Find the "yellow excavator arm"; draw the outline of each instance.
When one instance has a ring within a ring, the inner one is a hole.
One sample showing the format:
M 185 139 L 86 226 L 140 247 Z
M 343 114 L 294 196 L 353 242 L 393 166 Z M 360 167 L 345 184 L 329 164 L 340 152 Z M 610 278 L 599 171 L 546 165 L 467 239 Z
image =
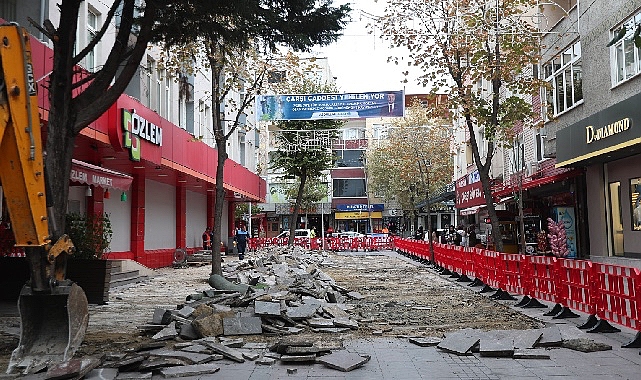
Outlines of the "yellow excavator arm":
M 29 36 L 24 34 L 24 29 L 11 26 L 1 26 L 0 59 L 2 66 L 0 73 L 3 79 L 0 83 L 4 88 L 0 92 L 0 177 L 17 245 L 22 247 L 37 246 L 45 246 L 50 240 L 46 205 L 43 157 L 37 94 L 29 47 Z
M 26 30 L 15 24 L 0 25 L 0 178 L 17 246 L 23 247 L 30 267 L 30 280 L 22 289 L 18 303 L 21 321 L 21 333 L 19 346 L 13 351 L 7 372 L 33 373 L 47 366 L 69 360 L 83 341 L 88 322 L 88 308 L 86 296 L 80 287 L 65 278 L 67 255 L 74 252 L 73 242 L 64 234 L 53 245 L 47 213 L 47 191 L 36 84 L 31 58 L 30 37 Z

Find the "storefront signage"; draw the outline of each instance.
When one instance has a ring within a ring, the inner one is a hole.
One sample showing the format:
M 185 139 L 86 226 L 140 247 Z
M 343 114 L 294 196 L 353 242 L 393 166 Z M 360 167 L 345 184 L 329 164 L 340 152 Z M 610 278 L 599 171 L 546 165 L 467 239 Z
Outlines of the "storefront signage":
M 628 130 L 631 126 L 631 122 L 630 118 L 625 118 L 605 126 L 598 128 L 593 127 L 595 126 L 586 126 L 586 143 L 590 144 L 594 141 L 600 140 Z
M 377 219 L 382 219 L 382 212 L 373 212 L 369 213 L 366 211 L 358 212 L 336 212 L 334 216 L 338 221 L 338 219 L 345 220 L 343 219 L 353 220 L 366 219 L 370 218 Z
M 130 110 L 123 108 L 122 112 L 123 146 L 129 149 L 130 153 L 130 159 L 134 161 L 140 161 L 141 157 L 141 139 L 158 146 L 162 146 L 162 129 L 139 115 L 135 114 L 135 110 Z
M 557 131 L 556 136 L 556 167 L 587 166 L 597 163 L 603 163 L 623 158 L 638 153 L 641 147 L 641 129 L 637 125 L 641 119 L 641 93 L 611 106 L 588 117 L 579 122 Z
M 129 189 L 132 182 L 133 178 L 130 176 L 107 169 L 73 159 L 70 175 L 70 180 L 73 182 L 81 183 L 98 187 L 119 189 L 125 191 Z
M 456 188 L 455 191 L 455 197 L 456 208 L 460 209 L 483 205 L 486 203 L 482 188 L 482 182 L 478 181 L 469 183 L 469 179 L 475 178 L 472 176 L 468 177 L 467 175 L 458 179 L 455 183 Z
M 367 211 L 368 209 L 368 205 L 366 204 L 343 204 L 339 205 L 336 205 L 336 210 L 339 211 Z M 383 211 L 384 209 L 384 204 L 370 204 L 369 206 L 369 210 L 372 211 Z

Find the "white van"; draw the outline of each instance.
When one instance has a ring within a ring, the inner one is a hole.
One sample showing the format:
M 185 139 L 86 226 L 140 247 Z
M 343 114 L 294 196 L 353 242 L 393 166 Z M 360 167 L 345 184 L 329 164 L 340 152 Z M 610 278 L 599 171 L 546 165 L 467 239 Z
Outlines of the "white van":
M 311 236 L 311 230 L 309 229 L 296 229 L 295 232 L 295 238 L 310 238 Z M 276 238 L 284 238 L 289 236 L 289 230 L 281 232 L 278 236 L 277 234 Z

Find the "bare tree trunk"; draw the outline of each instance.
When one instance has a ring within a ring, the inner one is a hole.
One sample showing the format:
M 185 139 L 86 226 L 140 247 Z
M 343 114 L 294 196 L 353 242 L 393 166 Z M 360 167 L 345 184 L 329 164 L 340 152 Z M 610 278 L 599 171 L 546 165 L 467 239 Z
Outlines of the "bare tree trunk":
M 303 170 L 300 178 L 300 182 L 297 194 L 296 201 L 294 205 L 294 209 L 292 215 L 292 220 L 290 224 L 288 243 L 288 246 L 292 246 L 294 242 L 294 236 L 295 230 L 300 208 L 302 201 L 304 190 L 307 178 L 307 174 L 306 170 Z
M 217 156 L 214 215 L 214 229 L 212 245 L 212 274 L 217 274 L 222 275 L 221 261 L 222 261 L 220 250 L 222 235 L 223 208 L 225 196 L 224 183 L 224 166 L 228 156 L 226 148 L 227 138 L 222 124 L 223 120 L 220 109 L 220 96 L 221 72 L 216 69 L 215 62 L 211 64 L 212 70 L 212 92 L 213 126 L 216 144 Z

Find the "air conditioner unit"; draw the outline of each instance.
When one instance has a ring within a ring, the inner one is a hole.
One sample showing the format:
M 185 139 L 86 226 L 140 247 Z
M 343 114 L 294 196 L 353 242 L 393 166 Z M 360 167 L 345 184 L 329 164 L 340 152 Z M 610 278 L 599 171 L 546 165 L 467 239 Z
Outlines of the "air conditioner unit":
M 539 163 L 535 161 L 536 162 L 528 162 L 526 165 L 526 176 L 528 177 L 532 176 L 538 172 L 539 170 Z

